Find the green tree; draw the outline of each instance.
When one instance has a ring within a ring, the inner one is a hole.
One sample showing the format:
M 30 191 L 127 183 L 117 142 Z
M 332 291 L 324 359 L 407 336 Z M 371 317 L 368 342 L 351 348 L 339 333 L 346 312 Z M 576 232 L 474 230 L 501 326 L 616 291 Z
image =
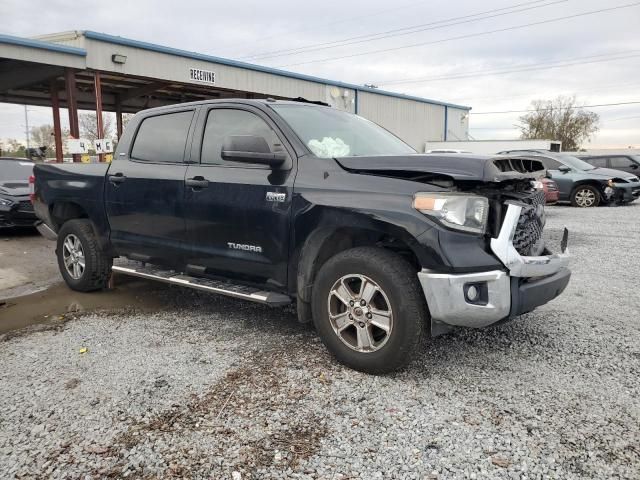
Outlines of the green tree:
M 577 105 L 575 96 L 560 96 L 552 100 L 534 100 L 531 105 L 531 112 L 519 118 L 520 123 L 521 139 L 540 139 L 557 140 L 562 142 L 562 149 L 566 151 L 574 151 L 579 149 L 584 142 L 590 139 L 592 135 L 599 130 L 599 115 L 594 112 L 588 111 Z
M 18 142 L 16 139 L 8 139 L 0 145 L 0 156 L 14 157 L 21 158 L 25 158 L 26 151 L 26 147 Z

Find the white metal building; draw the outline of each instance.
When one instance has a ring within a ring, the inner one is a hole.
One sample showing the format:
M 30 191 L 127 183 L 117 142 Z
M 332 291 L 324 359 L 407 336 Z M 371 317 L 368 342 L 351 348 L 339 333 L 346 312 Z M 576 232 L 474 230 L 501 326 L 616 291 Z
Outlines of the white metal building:
M 387 128 L 419 151 L 424 151 L 426 141 L 467 140 L 470 107 L 390 92 L 172 48 L 91 31 L 72 31 L 29 39 L 0 34 L 0 102 L 53 106 L 53 102 L 64 107 L 71 105 L 70 113 L 76 108 L 115 111 L 119 117 L 122 112 L 135 112 L 145 108 L 185 101 L 216 98 L 273 98 L 290 99 L 300 97 L 314 101 L 323 101 L 337 108 L 359 114 Z M 64 88 L 56 87 L 64 81 Z

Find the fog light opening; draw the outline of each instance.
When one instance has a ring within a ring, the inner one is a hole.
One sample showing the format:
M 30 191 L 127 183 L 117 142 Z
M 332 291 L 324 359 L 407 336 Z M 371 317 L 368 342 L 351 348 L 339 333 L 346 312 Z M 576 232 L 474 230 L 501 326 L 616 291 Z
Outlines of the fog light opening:
M 463 290 L 465 301 L 468 303 L 476 305 L 488 305 L 488 287 L 486 282 L 477 282 L 475 283 L 468 283 L 464 285 Z

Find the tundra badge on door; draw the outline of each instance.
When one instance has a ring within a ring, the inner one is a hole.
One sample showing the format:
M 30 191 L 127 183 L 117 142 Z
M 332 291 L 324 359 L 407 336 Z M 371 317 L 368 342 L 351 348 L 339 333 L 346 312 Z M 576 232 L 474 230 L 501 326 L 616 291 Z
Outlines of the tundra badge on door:
M 271 202 L 285 202 L 286 198 L 286 193 L 272 192 L 268 191 L 266 194 L 266 201 Z
M 237 250 L 241 250 L 259 253 L 262 253 L 262 248 L 259 246 L 250 245 L 246 244 L 242 244 L 230 242 L 227 242 L 228 248 Z

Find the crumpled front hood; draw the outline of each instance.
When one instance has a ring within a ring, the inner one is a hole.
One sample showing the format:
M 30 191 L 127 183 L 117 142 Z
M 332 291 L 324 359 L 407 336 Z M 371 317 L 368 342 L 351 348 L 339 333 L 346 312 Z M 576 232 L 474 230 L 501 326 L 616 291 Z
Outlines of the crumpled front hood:
M 8 195 L 13 196 L 25 196 L 29 195 L 29 187 L 28 182 L 17 180 L 10 180 L 6 181 L 0 181 L 0 194 Z
M 395 172 L 419 172 L 436 176 L 445 176 L 457 181 L 499 182 L 507 180 L 519 180 L 539 178 L 544 175 L 544 169 L 537 168 L 539 162 L 517 157 L 496 157 L 468 154 L 416 154 L 403 156 L 375 156 L 347 157 L 335 158 L 336 162 L 346 170 L 361 173 L 369 173 L 391 175 Z M 536 165 L 535 169 L 531 169 L 530 165 Z

